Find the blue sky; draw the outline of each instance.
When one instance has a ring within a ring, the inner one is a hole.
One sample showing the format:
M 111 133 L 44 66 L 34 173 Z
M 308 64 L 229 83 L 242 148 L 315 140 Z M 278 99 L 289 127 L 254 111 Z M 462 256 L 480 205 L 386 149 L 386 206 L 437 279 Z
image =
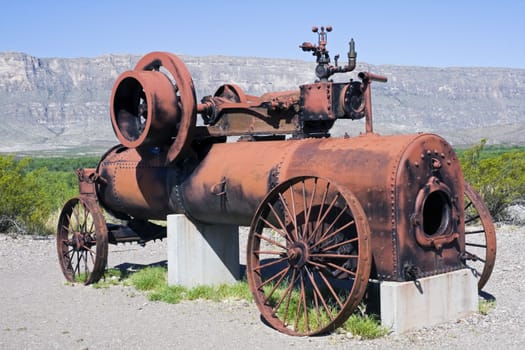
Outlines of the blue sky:
M 470 0 L 411 1 L 407 0 L 389 1 L 370 0 L 352 1 L 273 1 L 236 1 L 95 0 L 33 0 L 0 0 L 0 51 L 20 51 L 39 57 L 91 57 L 112 53 L 143 54 L 157 50 L 197 56 L 218 55 L 273 57 L 310 60 L 314 58 L 297 47 L 304 41 L 314 41 L 318 38 L 310 31 L 312 26 L 333 25 L 334 31 L 328 36 L 329 48 L 332 57 L 338 53 L 345 59 L 349 37 L 355 38 L 359 61 L 374 64 L 387 64 L 443 67 L 454 66 L 469 66 L 525 68 L 525 0 L 476 1 Z

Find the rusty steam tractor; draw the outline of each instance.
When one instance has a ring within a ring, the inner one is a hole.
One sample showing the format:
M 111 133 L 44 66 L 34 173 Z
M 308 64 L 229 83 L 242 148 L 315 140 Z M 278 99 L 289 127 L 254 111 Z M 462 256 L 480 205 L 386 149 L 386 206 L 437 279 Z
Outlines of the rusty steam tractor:
M 78 169 L 79 196 L 67 201 L 60 215 L 57 231 L 57 248 L 60 265 L 67 280 L 94 283 L 104 275 L 109 243 L 136 242 L 140 244 L 166 236 L 166 228 L 150 220 L 165 220 L 168 214 L 184 214 L 193 222 L 250 226 L 247 250 L 247 278 L 256 303 L 266 321 L 280 331 L 294 335 L 313 335 L 333 330 L 344 322 L 363 298 L 369 280 L 406 281 L 468 267 L 479 277 L 479 290 L 485 285 L 493 269 L 496 252 L 495 230 L 489 212 L 476 192 L 465 182 L 458 159 L 451 145 L 438 135 L 426 133 L 381 136 L 373 132 L 371 82 L 387 82 L 386 77 L 364 72 L 344 83 L 336 83 L 329 79 L 333 74 L 353 71 L 357 65 L 354 41 L 350 40 L 347 65 L 339 65 L 337 55 L 333 66 L 326 45 L 331 27 L 314 28 L 319 43 L 303 43 L 299 48 L 316 56 L 316 82 L 300 86 L 299 90 L 269 93 L 259 97 L 245 94 L 236 84 L 226 84 L 197 104 L 192 78 L 184 64 L 175 54 L 154 51 L 140 59 L 133 70 L 122 73 L 115 83 L 111 98 L 111 123 L 120 143 L 103 155 L 96 169 Z M 329 131 L 338 119 L 364 120 L 365 131 L 354 137 L 330 137 Z M 107 223 L 103 211 L 118 219 L 119 224 Z M 226 142 L 229 136 L 238 136 L 237 142 Z M 197 115 L 203 119 L 197 127 Z

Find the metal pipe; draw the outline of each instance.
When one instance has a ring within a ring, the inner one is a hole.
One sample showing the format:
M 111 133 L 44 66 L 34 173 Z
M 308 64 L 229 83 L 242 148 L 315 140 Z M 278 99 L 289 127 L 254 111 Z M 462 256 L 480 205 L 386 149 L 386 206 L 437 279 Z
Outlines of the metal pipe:
M 365 129 L 367 134 L 373 133 L 373 119 L 372 108 L 371 93 L 371 89 L 370 85 L 372 81 L 383 82 L 387 82 L 387 77 L 375 74 L 368 72 L 359 72 L 358 76 L 363 82 L 363 93 L 365 101 L 365 110 L 366 122 Z

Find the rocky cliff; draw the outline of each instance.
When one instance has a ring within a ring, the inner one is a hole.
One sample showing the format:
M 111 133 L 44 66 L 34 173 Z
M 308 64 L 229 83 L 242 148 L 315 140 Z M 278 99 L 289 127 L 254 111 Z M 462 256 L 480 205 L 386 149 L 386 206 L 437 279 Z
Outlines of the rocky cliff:
M 92 58 L 65 59 L 61 58 L 37 58 L 21 53 L 0 53 L 0 102 L 3 110 L 0 132 L 3 141 L 0 145 L 0 152 L 93 150 L 99 152 L 117 142 L 112 130 L 109 118 L 109 101 L 113 83 L 119 74 L 132 68 L 140 57 L 132 55 L 111 55 Z M 391 133 L 429 131 L 439 133 L 455 145 L 473 144 L 485 136 L 492 143 L 525 144 L 525 69 L 489 68 L 441 68 L 359 64 L 355 72 L 368 71 L 388 76 L 389 80 L 387 84 L 373 83 L 374 130 L 382 134 Z M 295 89 L 298 85 L 314 81 L 314 63 L 305 61 L 262 58 L 214 56 L 201 57 L 181 56 L 193 78 L 198 98 L 211 94 L 223 83 L 236 83 L 249 94 L 258 95 L 271 91 Z M 342 121 L 337 123 L 333 134 L 340 135 L 346 132 L 353 136 L 364 129 L 362 121 Z M 356 77 L 354 73 L 339 76 L 338 81 Z

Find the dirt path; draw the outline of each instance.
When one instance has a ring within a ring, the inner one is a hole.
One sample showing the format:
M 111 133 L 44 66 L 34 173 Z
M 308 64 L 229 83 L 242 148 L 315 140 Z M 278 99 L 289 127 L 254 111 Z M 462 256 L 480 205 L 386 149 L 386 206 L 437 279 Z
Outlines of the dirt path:
M 149 301 L 131 287 L 120 286 L 103 289 L 65 284 L 57 262 L 54 239 L 36 240 L 29 238 L 14 239 L 0 234 L 0 349 L 198 349 L 379 349 L 464 348 L 487 349 L 514 349 L 523 348 L 525 341 L 525 228 L 505 227 L 498 229 L 498 255 L 493 276 L 485 289 L 498 300 L 488 316 L 473 315 L 465 319 L 401 335 L 393 335 L 370 341 L 352 339 L 343 334 L 312 338 L 301 338 L 285 336 L 271 329 L 261 322 L 258 311 L 254 304 L 246 302 L 185 302 L 175 305 Z M 166 260 L 166 242 L 156 242 L 143 247 L 135 245 L 112 246 L 109 255 L 109 267 L 125 264 L 151 264 Z

